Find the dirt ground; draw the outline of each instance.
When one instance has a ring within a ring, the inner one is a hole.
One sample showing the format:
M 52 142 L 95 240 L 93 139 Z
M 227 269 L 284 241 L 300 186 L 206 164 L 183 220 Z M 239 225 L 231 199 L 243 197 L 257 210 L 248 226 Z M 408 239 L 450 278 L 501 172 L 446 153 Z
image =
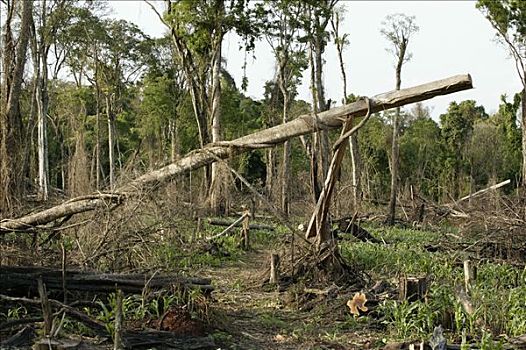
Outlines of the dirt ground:
M 211 277 L 216 285 L 211 306 L 213 310 L 213 325 L 216 329 L 214 337 L 222 349 L 369 349 L 380 334 L 374 334 L 357 324 L 358 331 L 334 331 L 351 317 L 347 306 L 341 306 L 340 310 L 335 310 L 339 317 L 333 312 L 302 311 L 287 305 L 287 293 L 278 290 L 274 287 L 265 292 L 261 285 L 268 272 L 268 250 L 249 251 L 240 261 L 230 263 L 221 268 L 204 270 L 199 273 Z

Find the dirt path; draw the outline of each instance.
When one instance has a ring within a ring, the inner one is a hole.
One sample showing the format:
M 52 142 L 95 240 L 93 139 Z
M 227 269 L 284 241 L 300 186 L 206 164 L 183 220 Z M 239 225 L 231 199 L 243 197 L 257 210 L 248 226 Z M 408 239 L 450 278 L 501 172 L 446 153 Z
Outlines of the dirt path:
M 288 345 L 285 336 L 280 336 L 280 331 L 285 322 L 293 316 L 290 312 L 283 310 L 278 291 L 264 292 L 259 286 L 266 272 L 267 250 L 250 251 L 238 261 L 229 263 L 224 267 L 205 271 L 213 279 L 216 289 L 213 294 L 214 298 L 213 304 L 215 325 L 220 331 L 215 334 L 218 342 L 230 349 L 297 349 L 295 345 Z
M 214 325 L 217 330 L 214 334 L 217 343 L 221 345 L 221 349 L 364 349 L 362 341 L 360 345 L 351 340 L 357 334 L 352 332 L 330 334 L 323 330 L 331 327 L 331 314 L 321 318 L 308 312 L 301 312 L 285 306 L 282 301 L 286 298 L 285 293 L 281 293 L 276 290 L 264 291 L 261 287 L 261 282 L 268 273 L 267 266 L 269 251 L 264 249 L 250 252 L 243 256 L 240 261 L 231 262 L 221 268 L 209 269 L 202 271 L 213 279 L 216 289 L 213 294 L 214 300 L 212 304 Z

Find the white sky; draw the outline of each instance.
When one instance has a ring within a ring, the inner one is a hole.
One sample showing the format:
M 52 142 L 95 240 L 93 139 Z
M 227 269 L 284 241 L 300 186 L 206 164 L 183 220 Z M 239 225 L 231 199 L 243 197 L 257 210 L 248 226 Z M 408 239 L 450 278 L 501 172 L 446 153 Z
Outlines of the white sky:
M 446 111 L 450 102 L 473 99 L 484 106 L 487 112 L 492 113 L 497 110 L 502 93 L 511 97 L 522 88 L 513 61 L 509 56 L 507 49 L 496 42 L 493 28 L 476 8 L 473 1 L 339 1 L 347 7 L 347 13 L 340 31 L 349 33 L 349 45 L 344 56 L 348 80 L 348 93 L 371 96 L 394 89 L 394 58 L 386 51 L 387 41 L 380 33 L 381 23 L 388 14 L 399 13 L 416 16 L 416 22 L 420 29 L 409 44 L 409 49 L 413 54 L 412 60 L 404 65 L 402 73 L 402 87 L 408 87 L 459 74 L 470 73 L 473 79 L 474 89 L 432 99 L 423 103 L 431 108 L 434 119 Z M 134 22 L 146 33 L 152 36 L 161 36 L 165 28 L 147 4 L 141 1 L 112 1 L 111 5 L 115 10 L 114 16 Z M 274 59 L 267 43 L 261 42 L 256 46 L 255 60 L 249 58 L 247 72 L 249 83 L 247 94 L 256 99 L 262 98 L 264 83 L 274 76 Z M 326 97 L 339 102 L 342 97 L 342 86 L 335 46 L 326 47 L 324 80 L 326 89 Z M 223 54 L 227 62 L 226 68 L 234 77 L 239 87 L 241 83 L 244 51 L 240 51 L 237 38 L 231 35 L 224 41 Z M 299 98 L 310 101 L 308 82 L 309 73 L 307 70 Z M 160 10 L 163 5 L 158 3 Z

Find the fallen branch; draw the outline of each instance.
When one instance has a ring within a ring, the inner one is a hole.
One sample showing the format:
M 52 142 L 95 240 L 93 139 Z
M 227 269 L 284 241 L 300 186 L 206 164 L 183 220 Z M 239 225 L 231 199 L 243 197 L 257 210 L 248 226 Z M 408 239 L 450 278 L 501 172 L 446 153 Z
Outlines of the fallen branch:
M 226 234 L 231 231 L 234 227 L 241 225 L 241 222 L 249 215 L 247 214 L 243 214 L 242 216 L 228 226 L 226 229 L 219 233 L 213 236 L 207 238 L 206 240 L 209 241 L 213 240 L 222 236 Z
M 359 117 L 364 116 L 368 109 L 368 104 L 363 100 L 358 101 L 317 114 L 303 115 L 289 122 L 242 137 L 232 141 L 229 147 L 216 147 L 210 146 L 192 152 L 183 158 L 162 168 L 143 175 L 117 189 L 113 194 L 102 194 L 96 193 L 86 197 L 74 199 L 54 207 L 20 217 L 16 219 L 7 219 L 0 222 L 0 234 L 19 231 L 28 232 L 65 217 L 106 207 L 120 205 L 130 196 L 142 190 L 150 188 L 155 188 L 161 184 L 174 178 L 212 163 L 220 159 L 228 158 L 233 154 L 244 152 L 257 146 L 266 147 L 274 146 L 294 137 L 305 135 L 323 129 L 329 129 L 340 128 L 349 116 Z M 397 91 L 393 91 L 378 95 L 370 99 L 370 113 L 375 113 L 388 109 L 472 88 L 472 81 L 470 75 L 458 75 L 449 78 Z
M 218 226 L 229 226 L 235 223 L 235 226 L 241 226 L 241 223 L 236 221 L 234 222 L 230 220 L 230 221 L 213 218 L 210 218 L 207 220 L 208 224 Z M 275 231 L 275 227 L 273 226 L 261 224 L 250 224 L 250 229 L 265 230 L 271 231 Z
M 102 323 L 91 318 L 87 315 L 77 310 L 70 306 L 53 299 L 48 299 L 49 303 L 56 307 L 60 308 L 70 316 L 76 320 L 81 322 L 93 330 L 99 335 L 108 336 L 107 328 Z M 23 297 L 13 297 L 1 294 L 0 295 L 0 299 L 9 301 L 38 305 L 42 304 L 40 299 L 30 299 Z
M 510 179 L 504 181 L 494 185 L 478 191 L 472 194 L 463 197 L 458 200 L 454 203 L 452 204 L 457 204 L 468 199 L 477 197 L 483 194 L 492 190 L 495 190 L 508 184 L 512 182 L 511 181 Z

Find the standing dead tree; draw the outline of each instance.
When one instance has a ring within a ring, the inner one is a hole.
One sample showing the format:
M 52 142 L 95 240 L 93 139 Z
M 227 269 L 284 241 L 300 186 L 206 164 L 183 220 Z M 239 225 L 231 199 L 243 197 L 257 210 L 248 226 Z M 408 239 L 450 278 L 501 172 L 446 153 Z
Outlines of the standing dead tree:
M 7 219 L 0 221 L 0 234 L 15 231 L 30 231 L 46 225 L 55 226 L 59 225 L 72 216 L 76 214 L 90 211 L 110 205 L 118 205 L 139 191 L 150 188 L 154 188 L 173 178 L 210 164 L 220 159 L 225 159 L 236 153 L 240 153 L 251 149 L 271 147 L 292 138 L 312 133 L 316 130 L 340 128 L 350 116 L 356 118 L 366 115 L 367 111 L 373 113 L 392 108 L 472 88 L 472 80 L 468 74 L 455 76 L 410 88 L 384 93 L 369 99 L 369 106 L 365 99 L 320 113 L 316 116 L 310 114 L 301 116 L 284 124 L 250 134 L 232 141 L 220 142 L 208 145 L 203 149 L 196 150 L 179 160 L 164 167 L 141 176 L 111 193 L 96 193 L 91 195 L 74 198 L 64 203 L 51 208 L 26 215 L 16 219 Z

